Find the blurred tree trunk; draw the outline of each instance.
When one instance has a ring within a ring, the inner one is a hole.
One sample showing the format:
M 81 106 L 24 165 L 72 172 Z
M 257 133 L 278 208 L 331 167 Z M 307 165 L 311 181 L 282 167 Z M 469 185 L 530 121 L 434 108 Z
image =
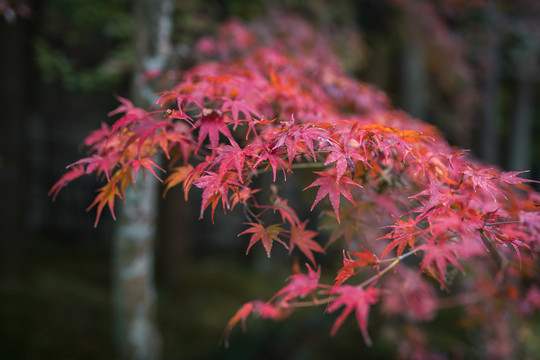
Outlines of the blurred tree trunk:
M 526 46 L 517 52 L 514 60 L 517 71 L 517 94 L 516 105 L 511 139 L 510 158 L 509 169 L 516 171 L 527 170 L 532 167 L 531 156 L 533 132 L 533 91 L 536 80 L 538 59 L 540 48 L 534 34 L 529 34 L 525 40 Z
M 159 183 L 149 173 L 136 179 L 137 191 L 128 190 L 117 228 L 114 241 L 114 298 L 115 328 L 118 351 L 120 359 L 159 359 L 161 352 L 161 337 L 156 324 L 156 292 L 154 276 L 155 243 L 158 207 L 158 195 Z M 135 0 L 135 30 L 136 64 L 132 98 L 137 106 L 148 107 L 154 100 L 154 92 L 150 84 L 144 80 L 144 74 L 151 70 L 165 70 L 171 54 L 171 35 L 173 8 L 171 0 Z

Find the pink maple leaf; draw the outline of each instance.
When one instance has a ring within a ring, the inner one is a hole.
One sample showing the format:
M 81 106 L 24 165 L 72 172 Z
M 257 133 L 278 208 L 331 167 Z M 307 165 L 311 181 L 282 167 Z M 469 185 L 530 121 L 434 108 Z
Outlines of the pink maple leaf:
M 519 184 L 527 182 L 532 182 L 539 183 L 539 181 L 522 178 L 516 176 L 520 174 L 529 172 L 529 170 L 525 170 L 527 171 L 515 171 L 503 172 L 498 176 L 498 180 L 502 181 L 509 184 Z
M 208 137 L 210 142 L 211 148 L 214 149 L 218 148 L 219 140 L 219 134 L 221 133 L 229 139 L 233 139 L 233 137 L 225 123 L 225 117 L 216 111 L 209 109 L 203 109 L 200 119 L 197 120 L 194 125 L 195 127 L 199 128 L 197 148 L 197 152 L 205 138 Z
M 447 241 L 447 238 L 441 238 L 437 241 L 429 237 L 426 237 L 426 243 L 416 247 L 416 249 L 425 251 L 423 259 L 421 263 L 421 269 L 427 273 L 438 279 L 442 287 L 446 288 L 446 281 L 445 277 L 446 271 L 446 266 L 449 262 L 464 272 L 464 270 L 456 259 L 455 254 L 456 248 L 455 244 Z
M 340 196 L 341 194 L 352 203 L 355 204 L 350 191 L 349 187 L 355 185 L 353 186 L 363 187 L 346 176 L 342 176 L 338 178 L 334 171 L 330 172 L 314 172 L 321 176 L 307 187 L 303 190 L 316 186 L 320 186 L 314 202 L 311 208 L 312 211 L 318 202 L 328 195 L 337 218 L 338 222 L 340 222 L 339 214 Z
M 241 321 L 242 328 L 245 332 L 247 317 L 253 313 L 258 316 L 265 319 L 279 320 L 287 316 L 288 312 L 282 310 L 266 302 L 259 300 L 255 300 L 244 304 L 228 322 L 223 334 L 222 339 L 225 343 L 225 346 L 228 347 L 228 338 L 230 333 L 237 323 Z
M 325 253 L 325 250 L 316 242 L 312 239 L 319 234 L 314 231 L 305 229 L 307 221 L 297 226 L 293 224 L 291 228 L 290 235 L 290 254 L 295 246 L 310 260 L 312 264 L 316 264 L 315 263 L 313 252 Z
M 272 201 L 272 205 L 268 206 L 269 205 L 261 205 L 260 207 L 264 209 L 272 209 L 275 214 L 276 210 L 281 216 L 282 222 L 288 222 L 292 225 L 300 224 L 300 220 L 294 209 L 288 205 L 288 199 L 283 199 L 276 195 L 276 198 Z
M 398 218 L 394 217 L 397 223 L 396 225 L 389 226 L 394 228 L 391 232 L 377 240 L 386 239 L 391 239 L 390 243 L 386 246 L 381 255 L 382 258 L 397 246 L 397 257 L 401 256 L 406 246 L 408 245 L 412 248 L 414 247 L 416 236 L 422 232 L 417 226 L 419 221 L 419 217 L 413 220 L 410 216 L 407 222 Z
M 248 223 L 251 227 L 238 235 L 238 236 L 249 233 L 253 234 L 251 237 L 246 254 L 249 253 L 250 248 L 256 243 L 257 243 L 260 239 L 266 251 L 268 257 L 270 257 L 270 254 L 274 240 L 280 243 L 288 249 L 288 246 L 279 238 L 279 234 L 284 231 L 279 225 L 275 224 L 265 227 L 259 223 Z
M 80 177 L 85 174 L 84 166 L 80 165 L 76 165 L 69 169 L 69 171 L 62 175 L 60 179 L 55 183 L 49 191 L 48 195 L 52 197 L 54 202 L 60 191 L 72 181 Z
M 130 161 L 130 163 L 133 167 L 134 176 L 133 174 L 134 181 L 136 179 L 138 171 L 142 167 L 147 170 L 155 177 L 161 182 L 163 182 L 157 175 L 154 170 L 154 168 L 156 168 L 164 172 L 166 171 L 160 167 L 150 158 L 140 158 L 138 159 L 134 159 Z
M 340 327 L 351 312 L 355 311 L 357 322 L 361 330 L 364 340 L 369 347 L 372 343 L 367 330 L 368 317 L 370 305 L 375 304 L 378 300 L 379 291 L 371 286 L 365 290 L 359 286 L 344 285 L 337 288 L 334 292 L 341 295 L 333 301 L 327 310 L 331 313 L 342 307 L 346 307 L 336 320 L 331 330 L 331 336 L 335 335 Z
M 306 264 L 308 270 L 308 274 L 299 273 L 288 277 L 289 283 L 274 295 L 270 301 L 282 295 L 284 295 L 279 303 L 281 307 L 287 307 L 287 302 L 295 298 L 299 297 L 303 298 L 317 289 L 319 285 L 318 283 L 321 273 L 320 266 L 317 271 L 313 270 L 310 266 Z

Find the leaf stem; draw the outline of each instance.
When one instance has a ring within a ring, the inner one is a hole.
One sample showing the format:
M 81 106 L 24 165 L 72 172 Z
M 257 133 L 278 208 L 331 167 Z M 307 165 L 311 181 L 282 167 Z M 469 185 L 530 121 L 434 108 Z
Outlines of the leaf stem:
M 376 280 L 396 266 L 401 260 L 417 252 L 418 250 L 419 249 L 414 249 L 410 251 L 396 258 L 395 257 L 390 265 L 389 265 L 384 269 L 370 278 L 366 280 L 359 285 L 360 287 L 364 287 Z M 393 259 L 388 259 L 388 260 L 392 260 Z
M 315 299 L 311 301 L 298 301 L 290 304 L 291 306 L 296 307 L 306 307 L 317 306 L 325 304 L 325 305 L 333 299 L 329 296 L 328 298 L 320 299 Z

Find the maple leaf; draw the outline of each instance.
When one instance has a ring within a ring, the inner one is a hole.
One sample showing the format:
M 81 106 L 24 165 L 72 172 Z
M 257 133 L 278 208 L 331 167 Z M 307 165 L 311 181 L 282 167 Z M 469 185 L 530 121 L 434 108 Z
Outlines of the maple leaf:
M 210 109 L 203 109 L 200 119 L 195 122 L 194 126 L 199 128 L 197 148 L 196 151 L 198 151 L 204 140 L 207 136 L 209 138 L 211 147 L 213 149 L 217 149 L 219 144 L 219 135 L 220 133 L 224 135 L 229 139 L 233 140 L 233 137 L 225 123 L 225 117 L 218 112 L 214 110 Z
M 282 128 L 276 131 L 270 143 L 272 144 L 271 149 L 274 150 L 282 146 L 286 147 L 289 166 L 292 164 L 293 160 L 298 152 L 308 152 L 315 161 L 316 159 L 314 142 L 324 140 L 331 141 L 328 138 L 328 133 L 325 129 L 325 127 L 330 127 L 330 124 L 323 123 L 313 124 L 314 123 L 300 124 L 296 125 L 294 115 L 291 114 L 291 120 L 280 122 Z
M 269 205 L 263 205 L 259 207 L 266 209 L 271 209 L 275 212 L 278 211 L 281 216 L 283 222 L 288 222 L 292 225 L 296 225 L 300 224 L 300 220 L 297 215 L 293 208 L 288 205 L 288 200 L 280 198 L 281 197 L 277 196 L 272 201 L 272 205 L 268 206 Z
M 307 222 L 306 220 L 305 222 L 298 225 L 292 224 L 290 234 L 290 248 L 289 253 L 291 253 L 296 245 L 303 254 L 310 260 L 313 265 L 315 265 L 315 261 L 314 257 L 313 252 L 319 252 L 325 254 L 325 250 L 316 242 L 311 239 L 319 234 L 314 231 L 305 229 Z
M 224 211 L 225 207 L 229 207 L 228 193 L 232 185 L 241 186 L 232 177 L 232 173 L 227 173 L 222 176 L 214 172 L 208 172 L 194 181 L 195 185 L 203 190 L 201 208 L 200 217 L 202 218 L 204 211 L 212 203 L 212 222 L 215 209 L 220 199 L 221 199 Z
M 52 196 L 54 202 L 60 191 L 72 181 L 78 178 L 86 173 L 83 165 L 77 165 L 79 166 L 74 166 L 69 169 L 69 171 L 62 175 L 58 181 L 52 186 L 48 193 L 49 196 Z
M 360 161 L 366 164 L 368 163 L 362 154 L 356 149 L 345 146 L 332 146 L 331 152 L 326 159 L 324 166 L 335 162 L 335 167 L 337 175 L 337 180 L 339 180 L 345 173 L 350 164 L 356 164 L 356 162 Z M 344 139 L 343 142 L 347 142 L 348 139 Z
M 280 300 L 280 307 L 288 307 L 287 302 L 298 297 L 303 298 L 317 289 L 319 285 L 318 283 L 321 273 L 320 267 L 315 271 L 307 264 L 305 265 L 308 269 L 308 274 L 301 273 L 293 275 L 288 278 L 289 282 L 286 286 L 276 293 L 269 301 L 270 302 L 274 299 L 282 295 L 286 295 Z
M 417 230 L 417 225 L 419 221 L 419 217 L 413 220 L 410 216 L 408 221 L 401 220 L 398 218 L 394 217 L 397 223 L 396 225 L 391 225 L 394 229 L 386 235 L 376 240 L 387 239 L 391 239 L 390 243 L 386 246 L 381 255 L 383 257 L 396 247 L 398 247 L 397 252 L 397 257 L 401 256 L 406 246 L 409 245 L 412 249 L 414 247 L 416 236 L 422 232 L 421 230 Z
M 344 261 L 344 268 L 353 268 L 369 266 L 379 266 L 379 260 L 377 256 L 363 246 L 363 250 L 358 252 L 349 252 L 349 258 L 347 261 Z M 353 260 L 350 256 L 351 254 L 357 258 Z
M 363 235 L 363 227 L 365 216 L 365 212 L 370 210 L 364 204 L 358 204 L 341 210 L 341 219 L 345 221 L 335 224 L 334 217 L 337 221 L 336 214 L 332 211 L 325 211 L 326 215 L 331 218 L 330 222 L 326 225 L 319 227 L 322 229 L 329 229 L 332 231 L 323 249 L 327 249 L 341 237 L 345 240 L 345 248 L 349 250 L 352 240 Z
M 188 163 L 188 158 L 194 147 L 193 148 L 194 141 L 190 135 L 189 129 L 187 125 L 183 123 L 176 123 L 168 126 L 166 131 L 160 136 L 165 139 L 160 141 L 160 145 L 164 151 L 169 160 L 170 155 L 169 153 L 175 144 L 180 148 L 184 159 L 184 163 Z M 163 146 L 161 142 L 167 143 L 169 145 L 167 147 Z
M 248 139 L 251 132 L 253 132 L 253 133 L 256 138 L 258 137 L 257 132 L 255 128 L 255 125 L 267 125 L 274 122 L 276 120 L 275 118 L 270 120 L 262 119 L 258 120 L 254 119 L 252 119 L 247 123 L 248 127 L 248 131 L 247 131 L 245 139 L 247 140 Z
M 117 181 L 111 181 L 98 190 L 100 192 L 96 197 L 91 205 L 87 208 L 87 212 L 88 211 L 97 205 L 97 213 L 95 222 L 93 227 L 97 227 L 102 211 L 105 205 L 107 204 L 112 216 L 116 220 L 114 212 L 114 205 L 116 196 L 122 197 L 118 186 Z
M 260 154 L 256 156 L 257 160 L 253 166 L 255 168 L 264 161 L 268 161 L 268 166 L 272 168 L 273 177 L 273 181 L 275 182 L 277 169 L 279 167 L 282 169 L 285 180 L 286 178 L 286 170 L 290 171 L 288 166 L 282 157 L 284 150 L 280 148 L 275 148 L 269 149 L 269 146 L 265 143 L 258 137 L 254 145 L 260 148 L 261 152 Z
M 344 249 L 343 251 L 343 262 L 344 266 L 339 270 L 337 275 L 334 281 L 335 281 L 334 286 L 333 286 L 331 291 L 331 295 L 334 294 L 335 289 L 339 287 L 348 279 L 352 276 L 356 275 L 357 273 L 354 268 L 355 267 L 350 267 L 346 265 L 354 260 L 350 259 L 350 255 L 346 255 L 346 253 Z
M 305 189 L 316 186 L 320 186 L 311 209 L 312 211 L 315 205 L 327 195 L 328 195 L 337 218 L 338 222 L 340 222 L 339 214 L 340 196 L 341 194 L 352 203 L 355 204 L 350 191 L 348 187 L 353 186 L 363 187 L 346 176 L 342 176 L 337 179 L 337 176 L 334 171 L 331 172 L 313 172 L 321 176 Z
M 231 145 L 224 145 L 220 146 L 217 150 L 218 155 L 214 161 L 217 164 L 219 164 L 219 169 L 218 173 L 222 176 L 227 172 L 234 168 L 237 171 L 240 182 L 243 182 L 242 172 L 246 160 L 246 156 L 243 150 L 235 141 L 231 141 Z
M 242 306 L 228 322 L 223 334 L 222 339 L 224 342 L 226 347 L 228 347 L 228 339 L 231 332 L 237 323 L 241 321 L 243 331 L 245 331 L 247 317 L 253 313 L 263 318 L 276 320 L 280 320 L 288 315 L 288 312 L 282 310 L 268 303 L 259 300 L 255 300 L 247 303 Z
M 196 183 L 201 177 L 209 166 L 208 160 L 200 163 L 189 172 L 183 182 L 183 188 L 186 200 L 188 199 L 188 195 L 192 185 Z
M 165 170 L 160 167 L 150 158 L 140 158 L 138 159 L 134 159 L 129 162 L 132 165 L 134 174 L 133 177 L 135 180 L 137 176 L 137 174 L 141 166 L 148 171 L 161 182 L 163 182 L 157 175 L 154 170 L 155 167 L 163 172 L 165 172 Z
M 117 161 L 111 156 L 93 155 L 93 156 L 81 159 L 72 164 L 68 165 L 68 168 L 82 164 L 86 164 L 86 175 L 96 171 L 99 176 L 99 174 L 104 173 L 108 181 L 110 181 L 110 173 L 116 164 Z
M 506 183 L 511 184 L 519 184 L 527 182 L 531 182 L 540 183 L 539 181 L 533 180 L 518 177 L 516 176 L 520 174 L 529 172 L 529 170 L 525 170 L 527 171 L 515 171 L 503 172 L 499 174 L 498 179 L 499 180 Z
M 479 188 L 483 190 L 487 193 L 491 194 L 492 198 L 501 193 L 501 191 L 496 185 L 494 181 L 496 178 L 496 174 L 492 170 L 494 169 L 479 169 L 472 166 L 467 166 L 467 169 L 463 171 L 463 175 L 464 174 L 475 191 Z M 507 178 L 511 178 L 510 176 Z
M 233 120 L 239 120 L 239 114 L 243 112 L 245 119 L 250 119 L 254 116 L 259 117 L 261 116 L 257 109 L 251 104 L 244 99 L 237 98 L 233 99 L 227 97 L 223 97 L 224 102 L 221 107 L 222 112 L 230 111 L 233 116 Z
M 335 322 L 330 332 L 331 336 L 335 335 L 340 327 L 351 312 L 355 311 L 357 322 L 361 330 L 364 340 L 369 347 L 372 343 L 367 331 L 367 327 L 369 311 L 370 306 L 374 304 L 378 301 L 378 297 L 379 291 L 371 286 L 365 290 L 359 286 L 344 285 L 339 287 L 334 291 L 340 295 L 340 296 L 334 300 L 327 310 L 331 313 L 344 306 L 345 308 Z
M 147 117 L 147 112 L 143 109 L 134 106 L 132 102 L 127 99 L 118 96 L 115 97 L 122 103 L 116 109 L 108 113 L 108 116 L 112 116 L 119 113 L 124 113 L 124 115 L 113 124 L 111 129 L 111 133 L 117 133 L 121 130 L 131 126 L 135 124 L 139 120 L 143 118 Z
M 102 123 L 101 128 L 93 131 L 86 137 L 83 143 L 86 146 L 92 146 L 99 143 L 108 138 L 111 133 L 111 129 L 109 127 L 106 123 Z
M 167 137 L 162 135 L 170 124 L 167 120 L 157 122 L 150 116 L 148 115 L 138 120 L 137 124 L 131 128 L 129 134 L 130 136 L 126 142 L 125 147 L 135 143 L 137 144 L 137 155 L 139 156 L 144 145 L 153 147 L 156 143 L 167 153 Z M 156 136 L 159 132 L 160 136 Z
M 250 239 L 250 242 L 247 249 L 246 254 L 248 254 L 250 249 L 256 242 L 261 241 L 266 251 L 268 257 L 270 257 L 270 254 L 274 240 L 280 243 L 288 249 L 287 244 L 277 237 L 284 231 L 278 224 L 274 224 L 266 227 L 259 223 L 246 223 L 252 227 L 237 235 L 238 236 L 249 233 L 253 234 Z
M 245 188 L 237 189 L 235 189 L 235 190 L 231 197 L 231 208 L 230 206 L 231 211 L 233 210 L 236 205 L 240 203 L 246 205 L 247 205 L 248 200 L 252 200 L 257 207 L 257 203 L 255 197 L 254 199 L 254 194 L 260 191 L 260 189 L 252 189 L 248 187 Z
M 177 118 L 185 120 L 189 122 L 190 117 L 186 115 L 184 111 L 190 110 L 190 105 L 194 105 L 196 109 L 201 110 L 203 107 L 195 97 L 187 94 L 183 94 L 173 91 L 165 91 L 160 93 L 160 97 L 155 103 L 164 106 L 168 104 L 174 100 L 177 102 L 178 110 L 172 110 L 170 114 L 168 114 L 174 118 Z
M 131 101 L 127 99 L 117 95 L 114 95 L 121 104 L 116 109 L 109 112 L 107 116 L 112 116 L 119 113 L 132 114 L 141 115 L 147 113 L 144 110 L 139 108 L 135 107 Z
M 418 221 L 426 217 L 430 213 L 439 208 L 448 208 L 452 204 L 460 201 L 468 196 L 467 194 L 458 194 L 454 189 L 447 187 L 445 188 L 437 179 L 430 179 L 429 189 L 427 188 L 421 192 L 411 197 L 421 202 L 423 205 L 410 211 L 411 212 L 421 212 L 417 217 Z M 419 198 L 421 196 L 428 196 L 427 201 Z
M 364 247 L 362 252 L 352 252 L 346 255 L 345 249 L 343 252 L 343 267 L 339 270 L 337 275 L 334 281 L 335 281 L 330 293 L 332 296 L 337 288 L 338 288 L 347 280 L 351 277 L 359 273 L 362 269 L 356 271 L 355 268 L 363 268 L 370 265 L 374 266 L 379 267 L 379 259 L 370 251 Z M 351 254 L 357 258 L 352 260 Z
M 535 240 L 535 241 L 540 243 L 540 211 L 533 212 L 527 211 L 519 211 L 519 220 L 522 225 L 529 233 L 531 237 L 531 240 Z
M 164 183 L 166 187 L 164 191 L 163 198 L 171 188 L 183 182 L 187 178 L 189 174 L 193 169 L 192 165 L 189 164 L 185 166 L 181 166 L 174 168 L 172 173 L 165 179 Z M 187 197 L 187 192 L 185 196 Z
M 386 314 L 393 315 L 401 315 L 410 320 L 415 321 L 430 321 L 435 317 L 438 304 L 435 289 L 425 279 L 420 272 L 411 269 L 406 266 L 403 266 L 392 278 L 385 282 L 385 290 L 382 299 L 382 309 Z
M 246 327 L 246 321 L 248 316 L 253 312 L 254 306 L 254 302 L 248 302 L 242 306 L 228 322 L 225 328 L 224 333 L 222 337 L 225 342 L 225 346 L 228 347 L 228 339 L 231 332 L 238 322 L 242 321 L 242 330 L 245 331 Z
M 323 123 L 310 123 L 306 124 L 301 124 L 298 128 L 291 131 L 291 137 L 298 139 L 304 142 L 308 149 L 314 160 L 316 159 L 314 148 L 314 141 L 329 141 L 329 132 L 325 129 L 333 127 L 333 124 Z
M 437 278 L 443 288 L 447 288 L 445 276 L 446 272 L 446 266 L 449 262 L 464 272 L 464 270 L 458 262 L 455 256 L 455 244 L 447 241 L 447 238 L 439 238 L 439 241 L 436 241 L 430 237 L 426 237 L 426 243 L 415 248 L 418 250 L 424 250 L 425 252 L 421 264 L 421 270 Z

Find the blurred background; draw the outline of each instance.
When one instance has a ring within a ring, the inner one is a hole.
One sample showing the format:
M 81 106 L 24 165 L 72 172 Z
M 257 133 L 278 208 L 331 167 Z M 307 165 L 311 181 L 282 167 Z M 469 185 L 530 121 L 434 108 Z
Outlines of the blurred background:
M 107 213 L 94 229 L 95 210 L 86 212 L 100 183 L 89 177 L 70 184 L 53 203 L 47 193 L 69 165 L 85 154 L 80 144 L 89 132 L 110 121 L 106 114 L 118 106 L 114 94 L 132 98 L 137 65 L 136 37 L 147 29 L 137 19 L 137 9 L 145 0 L 0 0 L 0 173 L 2 233 L 0 243 L 0 359 L 107 359 L 119 357 L 112 299 L 114 291 L 113 258 L 115 223 Z M 538 65 L 540 53 L 540 2 L 533 0 L 448 0 L 442 1 L 420 0 L 278 0 L 270 7 L 265 0 L 172 0 L 170 13 L 172 64 L 178 70 L 193 64 L 193 49 L 198 37 L 214 33 L 220 24 L 233 16 L 247 22 L 266 17 L 269 12 L 295 12 L 324 34 L 331 34 L 347 73 L 383 88 L 396 106 L 439 127 L 452 144 L 470 149 L 475 156 L 506 170 L 531 170 L 527 177 L 540 178 L 540 94 Z M 179 189 L 157 204 L 157 233 L 155 244 L 156 327 L 160 345 L 158 359 L 326 359 L 361 351 L 373 358 L 394 358 L 396 351 L 382 341 L 367 351 L 354 322 L 349 320 L 334 340 L 327 335 L 334 319 L 319 308 L 298 312 L 285 322 L 249 321 L 246 334 L 235 328 L 229 350 L 218 344 L 226 322 L 242 304 L 255 298 L 268 299 L 283 285 L 292 265 L 285 250 L 275 249 L 271 260 L 266 259 L 262 247 L 245 256 L 247 238 L 237 238 L 242 218 L 197 221 L 200 203 L 195 192 L 186 205 Z M 374 338 L 386 331 L 374 314 L 370 320 Z M 460 335 L 446 333 L 439 340 L 442 351 L 452 343 L 444 337 Z

